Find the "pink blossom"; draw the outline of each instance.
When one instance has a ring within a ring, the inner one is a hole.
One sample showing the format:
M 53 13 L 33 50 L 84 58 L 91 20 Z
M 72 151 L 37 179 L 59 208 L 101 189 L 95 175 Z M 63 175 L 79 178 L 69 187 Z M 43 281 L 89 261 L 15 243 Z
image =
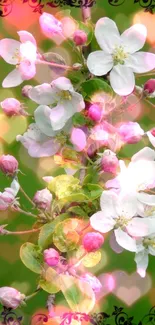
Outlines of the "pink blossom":
M 149 94 L 154 95 L 155 93 L 155 79 L 149 79 L 144 85 L 144 91 Z
M 52 195 L 49 190 L 45 188 L 45 189 L 38 191 L 36 193 L 33 199 L 34 202 L 38 208 L 45 210 L 46 209 L 47 211 L 50 207 L 52 200 Z
M 15 157 L 14 157 L 10 155 L 2 155 L 0 159 L 0 169 L 4 174 L 13 176 L 17 171 L 18 167 L 18 162 Z
M 89 118 L 96 122 L 99 122 L 100 121 L 102 116 L 102 112 L 100 106 L 96 104 L 94 104 L 89 107 L 88 114 Z
M 119 162 L 117 157 L 115 153 L 114 153 L 110 150 L 105 150 L 103 156 L 102 155 L 101 166 L 103 171 L 109 173 L 115 174 L 119 165 Z
M 59 262 L 60 258 L 59 254 L 55 249 L 51 248 L 47 249 L 44 252 L 44 260 L 48 265 L 52 267 L 52 266 L 56 266 Z
M 139 142 L 144 134 L 144 132 L 143 130 L 137 122 L 133 122 L 129 121 L 125 123 L 124 123 L 119 127 L 118 131 L 122 141 L 126 142 L 124 143 L 133 144 Z
M 75 147 L 75 148 L 77 151 L 81 151 L 85 148 L 86 144 L 86 136 L 85 132 L 84 132 L 79 128 L 73 128 L 71 133 L 71 137 L 70 139 L 72 143 Z
M 83 280 L 89 283 L 95 293 L 97 293 L 102 289 L 102 285 L 100 281 L 99 282 L 98 278 L 89 273 L 86 273 L 80 277 L 81 279 L 82 280 Z
M 2 107 L 3 111 L 7 116 L 22 115 L 27 115 L 27 114 L 22 107 L 21 103 L 16 99 L 14 98 L 8 98 L 6 99 L 0 103 L 1 107 Z
M 20 293 L 19 291 L 14 288 L 10 287 L 1 287 L 0 290 L 0 300 L 1 304 L 7 308 L 11 308 L 14 309 L 18 308 L 25 298 L 25 295 Z
M 104 241 L 104 238 L 100 233 L 96 232 L 89 232 L 91 233 L 87 233 L 83 238 L 83 239 L 82 243 L 84 247 L 87 252 L 92 252 L 97 250 L 100 249 Z
M 65 38 L 63 34 L 62 27 L 62 23 L 52 15 L 44 12 L 40 17 L 39 20 L 40 26 L 42 31 L 45 36 L 51 39 L 57 43 L 59 45 Z
M 76 30 L 73 36 L 73 39 L 74 41 L 77 46 L 82 45 L 84 45 L 86 43 L 87 39 L 87 34 L 82 30 Z
M 8 210 L 7 209 L 8 207 L 14 203 L 16 203 L 15 198 L 18 192 L 20 187 L 18 182 L 14 179 L 12 182 L 10 187 L 4 189 L 4 192 L 0 192 L 0 211 Z

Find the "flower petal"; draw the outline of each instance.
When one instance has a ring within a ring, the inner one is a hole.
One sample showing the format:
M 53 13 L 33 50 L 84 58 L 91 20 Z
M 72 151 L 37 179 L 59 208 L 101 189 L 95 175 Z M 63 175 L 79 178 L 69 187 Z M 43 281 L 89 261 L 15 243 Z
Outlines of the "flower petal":
M 22 77 L 20 73 L 19 69 L 15 69 L 9 73 L 4 80 L 3 79 L 2 85 L 4 88 L 15 87 L 21 84 L 23 81 Z
M 130 68 L 136 73 L 144 73 L 153 70 L 155 67 L 155 54 L 147 52 L 137 52 L 139 53 L 134 53 L 134 54 L 129 56 L 125 61 L 126 66 Z
M 52 88 L 50 84 L 46 83 L 43 83 L 43 84 L 36 86 L 30 89 L 28 94 L 30 99 L 31 99 L 35 102 L 39 104 L 46 105 L 54 104 L 55 100 L 56 100 L 55 93 Z
M 55 133 L 52 128 L 50 120 L 51 109 L 47 106 L 45 105 L 41 105 L 35 110 L 34 114 L 36 123 L 38 127 L 42 132 L 44 134 L 48 136 L 54 136 L 55 134 Z
M 140 151 L 133 155 L 131 160 L 133 161 L 131 162 L 137 162 L 135 161 L 143 160 L 154 161 L 155 159 L 155 150 L 152 149 L 148 147 L 146 147 L 140 150 Z
M 36 41 L 32 34 L 26 31 L 20 31 L 16 33 L 18 34 L 20 38 L 20 42 L 23 43 L 29 41 L 35 45 L 36 47 L 36 44 L 37 46 Z
M 26 60 L 24 60 L 20 63 L 19 68 L 19 69 L 22 79 L 25 80 L 29 80 L 33 78 L 35 76 L 36 72 L 36 67 L 34 63 L 30 61 Z
M 74 107 L 75 105 L 75 109 L 74 112 L 79 112 L 85 108 L 85 103 L 83 99 L 83 96 L 80 94 L 76 92 L 72 92 L 72 102 Z
M 85 148 L 87 142 L 86 141 L 86 136 L 84 132 L 79 128 L 73 128 L 71 133 L 71 137 L 70 139 L 71 143 L 75 146 L 75 150 L 80 152 L 81 151 Z
M 90 217 L 90 222 L 91 226 L 93 229 L 103 233 L 106 233 L 113 229 L 113 228 L 115 224 L 115 222 L 113 218 L 109 217 L 107 217 L 105 216 L 103 211 L 100 211 L 94 214 Z
M 95 31 L 95 36 L 102 50 L 103 50 L 107 53 L 112 53 L 115 47 L 115 46 L 120 45 L 121 39 L 120 40 L 120 35 L 117 27 L 114 21 L 106 17 L 99 19 L 96 24 Z
M 155 206 L 155 195 L 151 195 L 146 193 L 141 193 L 143 192 L 137 194 L 137 199 L 144 204 L 150 206 Z
M 20 45 L 20 53 L 21 57 L 25 59 L 31 61 L 29 62 L 34 61 L 36 60 L 37 53 L 36 55 L 36 46 L 32 43 L 30 41 L 26 41 L 28 42 L 22 43 Z
M 60 77 L 52 81 L 51 86 L 55 88 L 58 88 L 58 90 L 74 91 L 73 87 L 70 80 L 68 78 L 64 77 Z
M 155 135 L 154 137 L 150 131 L 148 131 L 147 133 L 146 131 L 147 137 L 148 135 L 149 140 L 154 147 L 155 147 Z
M 115 218 L 118 216 L 117 211 L 119 209 L 118 198 L 117 194 L 112 191 L 103 191 L 103 192 L 100 199 L 100 203 L 101 209 L 106 217 L 110 217 Z
M 125 96 L 131 94 L 134 89 L 135 84 L 135 80 L 134 75 L 131 68 L 127 67 L 128 66 L 117 64 L 119 65 L 114 66 L 111 72 L 110 73 L 110 81 L 111 85 L 115 92 L 121 96 Z
M 118 209 L 119 216 L 125 216 L 126 218 L 130 218 L 134 216 L 137 212 L 137 199 L 135 195 L 131 193 L 128 193 L 126 194 L 122 192 L 121 195 L 118 196 L 120 202 L 119 211 Z
M 136 240 L 128 235 L 127 233 L 122 230 L 123 229 L 117 228 L 119 229 L 115 229 L 114 231 L 117 243 L 122 247 L 127 250 L 132 252 L 136 252 L 137 248 L 136 247 Z
M 112 56 L 103 52 L 104 51 L 97 51 L 90 53 L 87 60 L 87 64 L 89 71 L 93 74 L 97 76 L 101 76 L 106 74 L 112 69 L 113 65 L 113 63 Z
M 0 54 L 2 57 L 7 63 L 16 65 L 18 63 L 19 59 L 17 55 L 19 52 L 21 42 L 11 39 L 5 38 L 7 39 L 4 39 L 0 40 Z
M 57 106 L 51 109 L 50 118 L 51 125 L 53 130 L 61 130 L 64 126 L 66 122 L 68 119 L 67 112 L 65 110 L 64 106 L 58 104 Z
M 147 236 L 153 233 L 155 233 L 155 217 L 150 217 L 142 218 L 134 217 L 127 226 L 126 228 L 129 234 L 132 236 L 138 237 Z
M 146 270 L 148 266 L 148 254 L 147 250 L 144 249 L 144 250 L 135 254 L 135 258 L 134 261 L 136 262 L 137 266 L 137 272 L 141 277 L 145 277 L 146 273 Z
M 147 34 L 147 30 L 145 26 L 146 25 L 140 24 L 136 24 L 132 26 L 129 29 L 125 30 L 121 36 L 121 41 L 122 39 L 123 45 L 125 45 L 127 49 L 127 50 L 129 53 L 133 53 L 137 51 L 143 47 L 145 43 Z

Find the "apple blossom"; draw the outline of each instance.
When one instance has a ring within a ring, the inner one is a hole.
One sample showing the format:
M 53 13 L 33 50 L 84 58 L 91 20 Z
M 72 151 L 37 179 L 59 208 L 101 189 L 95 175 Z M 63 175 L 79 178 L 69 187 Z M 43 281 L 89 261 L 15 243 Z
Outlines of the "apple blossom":
M 99 233 L 97 232 L 91 232 L 86 234 L 85 234 L 83 238 L 82 242 L 84 249 L 88 252 L 92 252 L 97 250 L 100 249 L 104 241 L 104 237 Z
M 39 208 L 45 210 L 49 210 L 51 205 L 52 199 L 52 195 L 48 189 L 46 188 L 42 190 L 36 192 L 34 196 L 33 201 L 36 205 Z
M 100 46 L 102 50 L 97 51 L 93 52 L 88 56 L 87 63 L 88 68 L 91 73 L 98 76 L 106 75 L 109 71 L 111 76 L 109 76 L 111 85 L 115 92 L 121 96 L 129 95 L 134 90 L 135 84 L 135 80 L 134 73 L 144 73 L 150 71 L 155 68 L 155 54 L 146 52 L 138 52 L 143 46 L 146 40 L 147 32 L 146 27 L 141 24 L 136 24 L 128 29 L 120 36 L 119 32 L 116 25 L 114 21 L 106 17 L 105 17 L 98 20 L 95 27 L 95 34 L 97 41 Z
M 71 135 L 70 140 L 73 145 L 74 145 L 75 149 L 75 150 L 80 152 L 81 151 L 86 147 L 86 135 L 84 131 L 83 133 L 83 130 L 79 128 L 73 128 L 71 132 Z
M 61 21 L 57 19 L 52 15 L 48 13 L 45 12 L 40 16 L 39 21 L 41 29 L 44 35 L 49 38 L 56 42 L 59 45 L 63 40 L 64 42 L 65 38 L 63 34 L 62 23 Z
M 150 131 L 146 132 L 147 135 L 151 144 L 155 147 L 155 128 L 151 129 Z
M 15 309 L 19 307 L 25 298 L 25 295 L 20 293 L 19 291 L 14 288 L 10 287 L 1 287 L 0 290 L 0 300 L 1 304 L 7 308 L 10 308 Z
M 87 39 L 87 34 L 82 30 L 76 30 L 73 35 L 73 39 L 74 41 L 77 46 L 84 45 L 86 43 Z
M 115 153 L 114 153 L 110 150 L 105 150 L 103 154 L 102 153 L 100 161 L 101 163 L 101 167 L 103 171 L 109 173 L 116 174 L 117 168 L 118 170 L 119 163 L 118 159 Z
M 11 87 L 15 87 L 21 84 L 24 80 L 28 80 L 34 77 L 34 76 L 36 72 L 35 63 L 37 56 L 37 51 L 36 42 L 33 36 L 29 33 L 25 31 L 19 31 L 18 34 L 20 38 L 20 42 L 12 39 L 7 38 L 5 39 L 0 40 L 0 54 L 4 60 L 8 63 L 16 66 L 16 67 L 13 71 L 9 73 L 5 79 L 3 81 L 2 86 L 5 88 Z
M 15 157 L 14 157 L 10 155 L 2 155 L 0 158 L 0 169 L 4 174 L 13 176 L 17 171 L 18 169 L 18 162 Z
M 15 198 L 19 190 L 20 186 L 17 180 L 15 179 L 14 179 L 11 184 L 11 186 L 4 189 L 4 192 L 0 192 L 0 211 L 6 210 L 8 207 L 14 204 L 18 204 Z
M 151 97 L 154 98 L 155 96 L 155 79 L 150 79 L 144 84 L 144 88 L 143 89 L 146 95 L 148 95 L 151 99 Z
M 146 273 L 146 270 L 148 266 L 149 260 L 148 254 L 155 256 L 155 234 L 151 234 L 151 235 L 137 239 L 136 243 L 137 245 L 137 252 L 135 255 L 135 260 L 137 267 L 137 272 L 141 277 L 145 277 Z
M 114 230 L 115 237 L 118 244 L 127 250 L 134 252 L 136 252 L 136 241 L 134 237 L 140 237 L 149 235 L 155 232 L 155 217 L 150 216 L 145 218 L 137 217 L 137 214 L 140 215 L 138 209 L 138 204 L 135 196 L 131 194 L 123 194 L 125 193 L 118 194 L 111 191 L 103 191 L 100 200 L 101 211 L 94 214 L 90 217 L 90 222 L 91 226 L 94 230 L 99 231 L 102 233 L 106 233 L 110 231 L 110 230 Z
M 60 257 L 58 251 L 54 250 L 56 249 L 50 248 L 48 250 L 47 248 L 44 252 L 44 260 L 48 265 L 52 267 L 57 265 L 59 263 L 60 259 Z
M 135 122 L 129 121 L 124 123 L 118 128 L 118 132 L 122 141 L 128 144 L 133 144 L 139 142 L 144 134 L 144 132 L 143 130 L 137 122 Z
M 14 98 L 8 98 L 4 100 L 0 103 L 0 104 L 4 113 L 8 116 L 23 115 L 27 115 L 27 111 L 26 113 L 23 108 L 21 103 L 16 99 Z
M 96 122 L 99 122 L 101 120 L 102 114 L 101 107 L 99 105 L 95 104 L 94 104 L 90 106 L 88 110 L 88 114 L 89 118 Z
M 102 285 L 98 278 L 93 275 L 89 273 L 84 273 L 80 278 L 85 281 L 89 283 L 92 288 L 94 292 L 95 293 L 101 292 L 99 291 L 102 289 Z

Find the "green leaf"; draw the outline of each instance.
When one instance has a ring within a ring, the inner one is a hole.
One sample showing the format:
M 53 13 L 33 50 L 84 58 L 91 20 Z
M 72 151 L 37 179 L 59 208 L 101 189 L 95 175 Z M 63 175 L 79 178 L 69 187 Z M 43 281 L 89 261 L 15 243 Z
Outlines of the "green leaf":
M 74 250 L 76 247 L 77 249 L 77 244 L 79 241 L 79 236 L 75 229 L 78 227 L 78 219 L 72 218 L 73 219 L 68 219 L 64 221 L 59 223 L 56 227 L 53 236 L 53 242 L 56 247 L 62 252 L 66 252 Z
M 45 291 L 51 294 L 56 293 L 60 291 L 60 289 L 57 282 L 58 280 L 59 275 L 57 273 L 53 268 L 50 267 L 45 271 L 44 278 L 41 278 L 39 282 L 39 286 Z
M 97 184 L 93 184 L 87 183 L 87 185 L 85 187 L 86 190 L 89 190 L 90 194 L 90 196 L 93 200 L 96 199 L 101 196 L 102 192 L 103 192 L 103 188 L 99 185 Z
M 98 78 L 94 78 L 94 79 L 89 80 L 81 84 L 82 93 L 86 93 L 86 98 L 84 99 L 89 99 L 92 95 L 97 93 L 98 92 L 102 92 L 106 94 L 109 94 L 111 98 L 113 94 L 113 92 L 112 88 L 108 85 L 108 83 Z
M 85 202 L 89 200 L 89 198 L 85 193 L 81 192 L 76 192 L 78 193 L 72 194 L 63 198 L 58 201 L 58 205 L 61 210 L 63 206 L 70 203 L 75 202 Z
M 79 206 L 73 206 L 69 208 L 68 211 L 69 212 L 74 213 L 72 214 L 78 215 L 82 217 L 87 217 L 87 215 L 83 209 Z
M 53 238 L 53 233 L 57 224 L 62 221 L 68 218 L 70 216 L 66 213 L 59 215 L 55 220 L 51 222 L 44 225 L 41 230 L 39 235 L 38 244 L 42 249 L 46 249 L 47 248 L 52 244 Z
M 85 281 L 84 280 L 80 280 L 71 276 L 62 274 L 59 278 L 59 282 L 60 288 L 63 293 L 66 300 L 69 306 L 73 312 L 79 312 L 83 313 L 87 311 L 88 314 L 94 307 L 95 303 L 95 295 L 92 289 L 89 284 Z
M 70 148 L 67 148 L 67 147 L 63 149 L 61 153 L 62 153 L 63 158 L 73 161 L 79 162 L 79 154 L 74 150 Z
M 85 125 L 87 121 L 87 119 L 79 112 L 78 112 L 74 114 L 72 118 L 72 119 L 74 126 L 83 125 Z
M 70 175 L 60 175 L 56 177 L 48 184 L 48 189 L 56 195 L 58 199 L 62 199 L 67 197 L 71 195 L 73 193 L 77 192 L 81 187 L 79 184 L 79 180 L 76 178 Z
M 93 33 L 94 29 L 93 24 L 89 23 L 91 22 L 84 23 L 80 21 L 78 21 L 79 27 L 79 29 L 84 31 L 87 35 L 87 43 L 86 41 L 85 45 L 88 46 L 92 40 L 93 36 Z
M 25 243 L 21 246 L 20 251 L 20 257 L 23 263 L 27 268 L 36 273 L 40 274 L 42 271 L 42 265 L 43 259 L 42 255 L 38 246 L 31 243 Z

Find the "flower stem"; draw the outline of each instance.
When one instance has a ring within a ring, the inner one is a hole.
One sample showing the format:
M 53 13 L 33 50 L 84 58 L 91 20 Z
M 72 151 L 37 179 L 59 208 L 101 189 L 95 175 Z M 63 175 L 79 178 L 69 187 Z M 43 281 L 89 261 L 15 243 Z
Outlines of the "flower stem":
M 37 290 L 31 294 L 32 295 L 26 296 L 25 301 L 29 300 L 35 296 L 36 296 L 36 295 L 41 289 L 42 288 L 37 288 L 39 289 L 35 289 Z
M 36 207 L 35 204 L 27 194 L 21 186 L 20 184 L 20 190 L 22 193 L 32 205 L 34 207 Z
M 31 216 L 37 218 L 37 215 L 34 214 L 30 212 L 28 212 L 22 209 L 17 206 L 16 208 L 15 206 L 11 208 L 13 209 L 11 210 L 16 211 L 22 213 L 26 215 Z
M 91 19 L 91 11 L 90 7 L 86 7 L 84 6 L 85 0 L 84 0 L 82 4 L 82 8 L 81 6 L 82 12 L 82 18 L 84 23 L 85 23 L 89 20 Z
M 38 228 L 36 229 L 32 229 L 24 231 L 17 231 L 13 232 L 11 231 L 7 231 L 7 235 L 22 235 L 32 233 L 37 232 L 42 228 Z
M 36 63 L 41 64 L 49 65 L 54 67 L 61 68 L 67 70 L 79 70 L 79 68 L 78 67 L 74 67 L 66 65 L 54 63 L 55 62 L 50 62 L 42 60 L 38 60 L 40 59 L 36 60 Z

